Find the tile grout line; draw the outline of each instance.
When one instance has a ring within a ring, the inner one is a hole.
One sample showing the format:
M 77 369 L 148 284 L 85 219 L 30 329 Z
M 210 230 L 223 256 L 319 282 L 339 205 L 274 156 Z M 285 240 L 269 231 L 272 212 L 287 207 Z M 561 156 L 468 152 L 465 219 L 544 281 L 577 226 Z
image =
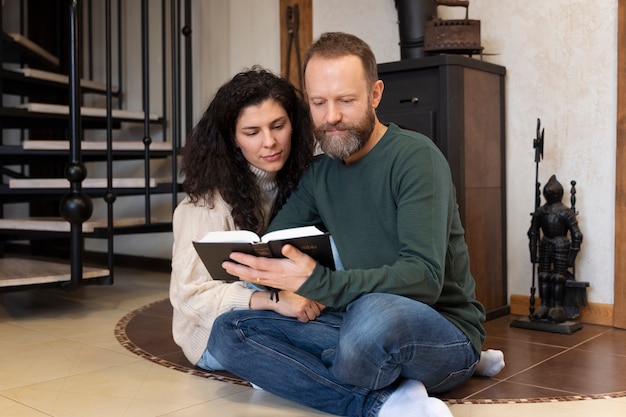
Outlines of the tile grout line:
M 546 362 L 573 350 L 579 346 L 597 338 L 611 330 L 609 329 L 596 335 L 578 343 L 570 347 L 564 347 L 555 345 L 536 343 L 534 344 L 546 346 L 562 348 L 562 351 L 540 361 L 524 369 L 501 380 L 502 381 L 507 381 L 511 378 L 520 374 L 536 367 Z

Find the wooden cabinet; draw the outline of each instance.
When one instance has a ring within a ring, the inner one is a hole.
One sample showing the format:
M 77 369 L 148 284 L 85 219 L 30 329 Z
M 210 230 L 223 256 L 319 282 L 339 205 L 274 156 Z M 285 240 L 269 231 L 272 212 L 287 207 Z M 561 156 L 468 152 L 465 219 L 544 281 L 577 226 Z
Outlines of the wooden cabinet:
M 463 56 L 453 55 L 439 55 L 379 64 L 379 76 L 385 85 L 382 101 L 377 110 L 379 119 L 384 123 L 393 122 L 401 126 L 421 132 L 430 137 L 441 150 L 449 161 L 470 254 L 471 271 L 476 281 L 476 295 L 488 311 L 488 320 L 508 313 L 506 262 L 506 230 L 504 80 L 506 71 L 503 67 Z

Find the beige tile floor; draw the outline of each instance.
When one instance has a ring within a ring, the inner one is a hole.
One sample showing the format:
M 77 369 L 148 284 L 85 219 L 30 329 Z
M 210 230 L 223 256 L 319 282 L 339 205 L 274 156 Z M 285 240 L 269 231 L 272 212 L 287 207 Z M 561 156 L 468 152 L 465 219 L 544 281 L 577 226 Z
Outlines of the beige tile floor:
M 114 286 L 87 286 L 71 293 L 56 289 L 31 289 L 23 291 L 0 293 L 0 416 L 27 417 L 165 416 L 174 417 L 209 416 L 301 417 L 318 416 L 322 414 L 264 392 L 238 385 L 215 381 L 172 370 L 137 356 L 120 346 L 114 335 L 115 325 L 124 315 L 137 308 L 167 296 L 168 274 L 124 269 L 117 269 Z M 604 399 L 531 404 L 453 404 L 451 410 L 455 417 L 511 417 L 535 415 L 578 417 L 596 415 L 607 417 L 624 415 L 626 398 L 609 398 Z

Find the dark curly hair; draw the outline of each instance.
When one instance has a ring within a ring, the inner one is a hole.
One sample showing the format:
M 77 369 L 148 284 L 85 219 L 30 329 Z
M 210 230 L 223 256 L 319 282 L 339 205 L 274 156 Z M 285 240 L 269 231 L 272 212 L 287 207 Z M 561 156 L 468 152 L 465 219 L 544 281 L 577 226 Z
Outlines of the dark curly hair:
M 268 99 L 273 99 L 285 109 L 292 125 L 291 152 L 284 166 L 277 174 L 278 193 L 270 216 L 273 217 L 296 186 L 303 172 L 312 160 L 314 149 L 314 138 L 312 134 L 312 124 L 308 107 L 302 97 L 302 93 L 286 80 L 257 65 L 250 69 L 239 73 L 228 82 L 220 87 L 200 120 L 191 132 L 184 147 L 181 172 L 185 178 L 182 186 L 193 204 L 201 202 L 211 205 L 216 191 L 232 208 L 232 215 L 236 225 L 240 228 L 261 232 L 266 222 L 261 207 L 261 192 L 248 163 L 235 143 L 235 128 L 242 109 L 251 105 L 257 105 Z

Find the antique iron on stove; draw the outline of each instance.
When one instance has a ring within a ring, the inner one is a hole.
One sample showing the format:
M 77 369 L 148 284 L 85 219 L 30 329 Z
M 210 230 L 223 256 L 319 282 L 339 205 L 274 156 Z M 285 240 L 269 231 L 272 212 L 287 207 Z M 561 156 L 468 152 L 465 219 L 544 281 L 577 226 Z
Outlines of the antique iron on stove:
M 429 52 L 438 52 L 473 55 L 482 53 L 480 34 L 480 20 L 472 20 L 468 19 L 468 15 L 469 1 L 459 0 L 436 0 L 435 10 L 433 19 L 425 22 L 424 31 L 424 51 Z M 437 6 L 465 7 L 465 18 L 445 20 L 438 17 Z

